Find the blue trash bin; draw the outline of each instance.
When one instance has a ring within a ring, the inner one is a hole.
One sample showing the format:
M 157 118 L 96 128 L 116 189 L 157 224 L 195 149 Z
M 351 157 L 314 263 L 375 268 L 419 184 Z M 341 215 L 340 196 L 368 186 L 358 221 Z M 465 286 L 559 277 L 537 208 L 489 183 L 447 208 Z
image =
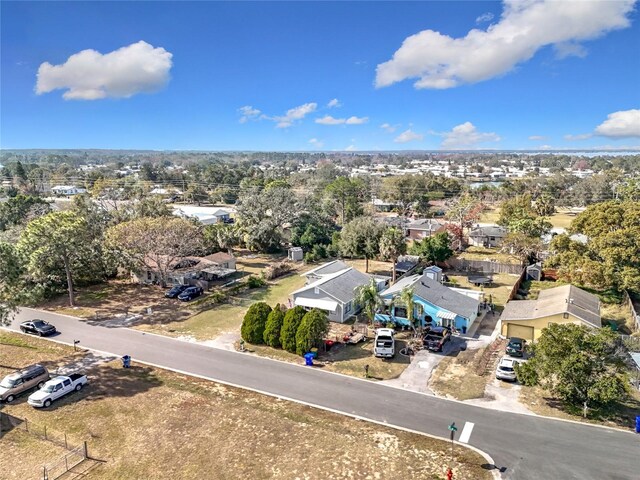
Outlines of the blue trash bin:
M 640 416 L 636 416 L 635 432 L 638 433 L 640 433 Z
M 131 356 L 127 355 L 126 355 L 122 357 L 123 368 L 130 368 L 131 360 Z
M 304 355 L 305 360 L 305 364 L 308 366 L 313 366 L 313 362 L 314 354 L 310 352 Z

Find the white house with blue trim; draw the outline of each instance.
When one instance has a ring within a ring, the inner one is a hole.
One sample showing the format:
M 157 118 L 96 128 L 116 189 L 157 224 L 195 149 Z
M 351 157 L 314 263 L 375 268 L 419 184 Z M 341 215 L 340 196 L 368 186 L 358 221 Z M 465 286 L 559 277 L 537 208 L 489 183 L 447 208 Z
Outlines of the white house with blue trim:
M 414 296 L 414 319 L 424 325 L 430 324 L 434 326 L 452 326 L 466 333 L 478 316 L 481 292 L 469 291 L 461 292 L 445 286 L 437 280 L 431 277 L 433 272 L 429 271 L 419 275 L 415 275 L 403 278 L 380 294 L 385 304 L 384 312 L 376 314 L 375 320 L 384 323 L 393 323 L 404 326 L 409 326 L 409 322 L 406 307 L 397 300 L 404 288 L 412 288 Z

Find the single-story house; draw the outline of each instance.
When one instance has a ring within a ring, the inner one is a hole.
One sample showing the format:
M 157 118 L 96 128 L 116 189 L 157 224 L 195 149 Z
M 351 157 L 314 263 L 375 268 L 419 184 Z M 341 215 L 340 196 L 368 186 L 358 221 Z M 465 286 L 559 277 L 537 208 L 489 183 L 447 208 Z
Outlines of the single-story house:
M 428 237 L 431 237 L 438 233 L 445 231 L 445 224 L 437 220 L 429 218 L 430 219 L 419 219 L 412 222 L 407 226 L 407 236 L 413 240 L 421 240 Z
M 539 292 L 538 300 L 518 300 L 507 302 L 501 316 L 501 334 L 507 337 L 518 337 L 530 341 L 537 340 L 545 327 L 552 323 L 562 324 L 569 323 L 587 326 L 591 328 L 601 328 L 600 303 L 598 297 L 572 285 L 564 285 Z
M 328 263 L 302 274 L 308 280 L 305 286 L 291 293 L 291 303 L 296 306 L 301 306 L 307 309 L 316 308 L 327 312 L 329 320 L 334 322 L 343 323 L 358 312 L 360 308 L 355 302 L 355 289 L 360 286 L 369 284 L 372 278 L 376 280 L 379 291 L 386 286 L 388 279 L 381 277 L 374 277 L 361 272 L 338 260 Z
M 377 198 L 373 198 L 373 205 L 375 210 L 381 212 L 391 212 L 396 206 L 396 204 Z
M 172 261 L 167 273 L 167 284 L 198 285 L 204 288 L 210 288 L 210 284 L 225 278 L 236 272 L 236 258 L 223 251 L 203 257 L 191 256 L 178 259 Z M 148 256 L 145 261 L 146 267 L 138 272 L 132 272 L 132 278 L 139 283 L 161 283 L 162 276 L 157 266 L 160 261 L 153 256 Z
M 59 185 L 51 188 L 51 190 L 54 195 L 65 196 L 69 196 L 87 193 L 87 189 L 80 187 L 63 185 Z
M 173 214 L 185 218 L 194 218 L 204 225 L 216 224 L 219 223 L 229 223 L 231 220 L 231 210 L 217 207 L 204 207 L 189 205 L 181 205 L 173 207 Z
M 380 294 L 386 306 L 385 313 L 379 313 L 375 315 L 376 320 L 385 323 L 391 322 L 401 325 L 409 325 L 406 308 L 397 300 L 404 288 L 412 288 L 415 302 L 413 317 L 423 325 L 430 324 L 434 326 L 452 326 L 465 332 L 469 329 L 479 314 L 480 301 L 472 296 L 467 295 L 445 286 L 436 280 L 423 273 L 423 275 L 415 275 L 403 278 Z
M 474 246 L 487 247 L 493 248 L 499 246 L 502 241 L 508 232 L 506 228 L 495 225 L 488 226 L 479 226 L 471 230 L 468 235 L 469 239 L 469 244 Z

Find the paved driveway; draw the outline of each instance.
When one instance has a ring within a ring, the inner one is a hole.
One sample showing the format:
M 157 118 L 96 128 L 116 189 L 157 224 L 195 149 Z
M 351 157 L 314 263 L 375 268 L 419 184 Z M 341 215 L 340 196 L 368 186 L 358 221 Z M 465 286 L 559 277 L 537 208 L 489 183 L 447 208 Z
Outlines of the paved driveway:
M 504 471 L 503 478 L 518 480 L 574 479 L 579 480 L 638 480 L 640 469 L 640 437 L 631 433 L 545 418 L 496 411 L 387 386 L 375 382 L 330 373 L 317 369 L 290 364 L 149 334 L 125 328 L 107 328 L 89 324 L 78 319 L 22 308 L 11 326 L 15 331 L 20 320 L 37 317 L 53 322 L 61 332 L 57 340 L 71 343 L 77 338 L 82 346 L 119 355 L 130 354 L 136 360 L 208 378 L 364 418 L 439 436 L 448 436 L 447 426 L 453 421 L 461 427 L 467 422 L 474 424 L 468 443 L 489 453 Z

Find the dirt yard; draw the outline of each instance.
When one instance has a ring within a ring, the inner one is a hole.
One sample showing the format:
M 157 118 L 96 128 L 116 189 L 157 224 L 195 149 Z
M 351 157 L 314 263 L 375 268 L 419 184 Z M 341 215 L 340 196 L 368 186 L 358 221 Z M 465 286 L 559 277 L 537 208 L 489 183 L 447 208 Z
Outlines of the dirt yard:
M 470 283 L 468 279 L 469 275 L 468 273 L 452 271 L 447 271 L 446 273 L 450 280 L 455 281 L 455 286 L 484 292 L 487 301 L 491 300 L 500 312 L 507 301 L 510 293 L 519 276 L 514 274 L 492 274 L 493 281 L 489 286 L 485 286 L 481 288 Z
M 105 461 L 83 478 L 135 479 L 252 478 L 257 479 L 328 478 L 372 479 L 377 478 L 443 478 L 450 450 L 447 442 L 407 433 L 276 399 L 157 369 L 139 366 L 126 370 L 114 363 L 96 367 L 88 372 L 91 384 L 79 394 L 73 394 L 61 400 L 48 410 L 36 410 L 27 405 L 24 396 L 2 410 L 17 417 L 27 417 L 33 425 L 43 425 L 66 432 L 71 441 L 89 440 L 89 454 Z M 52 459 L 60 452 L 51 450 L 48 444 L 30 439 L 20 429 L 14 429 L 3 437 L 3 453 L 0 457 L 0 470 L 10 479 L 41 479 L 41 463 Z M 15 334 L 1 334 L 7 344 L 0 347 L 0 364 L 13 367 L 25 365 L 48 356 L 50 362 L 58 362 L 71 352 L 51 350 L 46 340 L 22 337 Z M 481 480 L 492 478 L 481 466 L 486 460 L 474 452 L 457 447 L 454 458 L 455 479 Z

